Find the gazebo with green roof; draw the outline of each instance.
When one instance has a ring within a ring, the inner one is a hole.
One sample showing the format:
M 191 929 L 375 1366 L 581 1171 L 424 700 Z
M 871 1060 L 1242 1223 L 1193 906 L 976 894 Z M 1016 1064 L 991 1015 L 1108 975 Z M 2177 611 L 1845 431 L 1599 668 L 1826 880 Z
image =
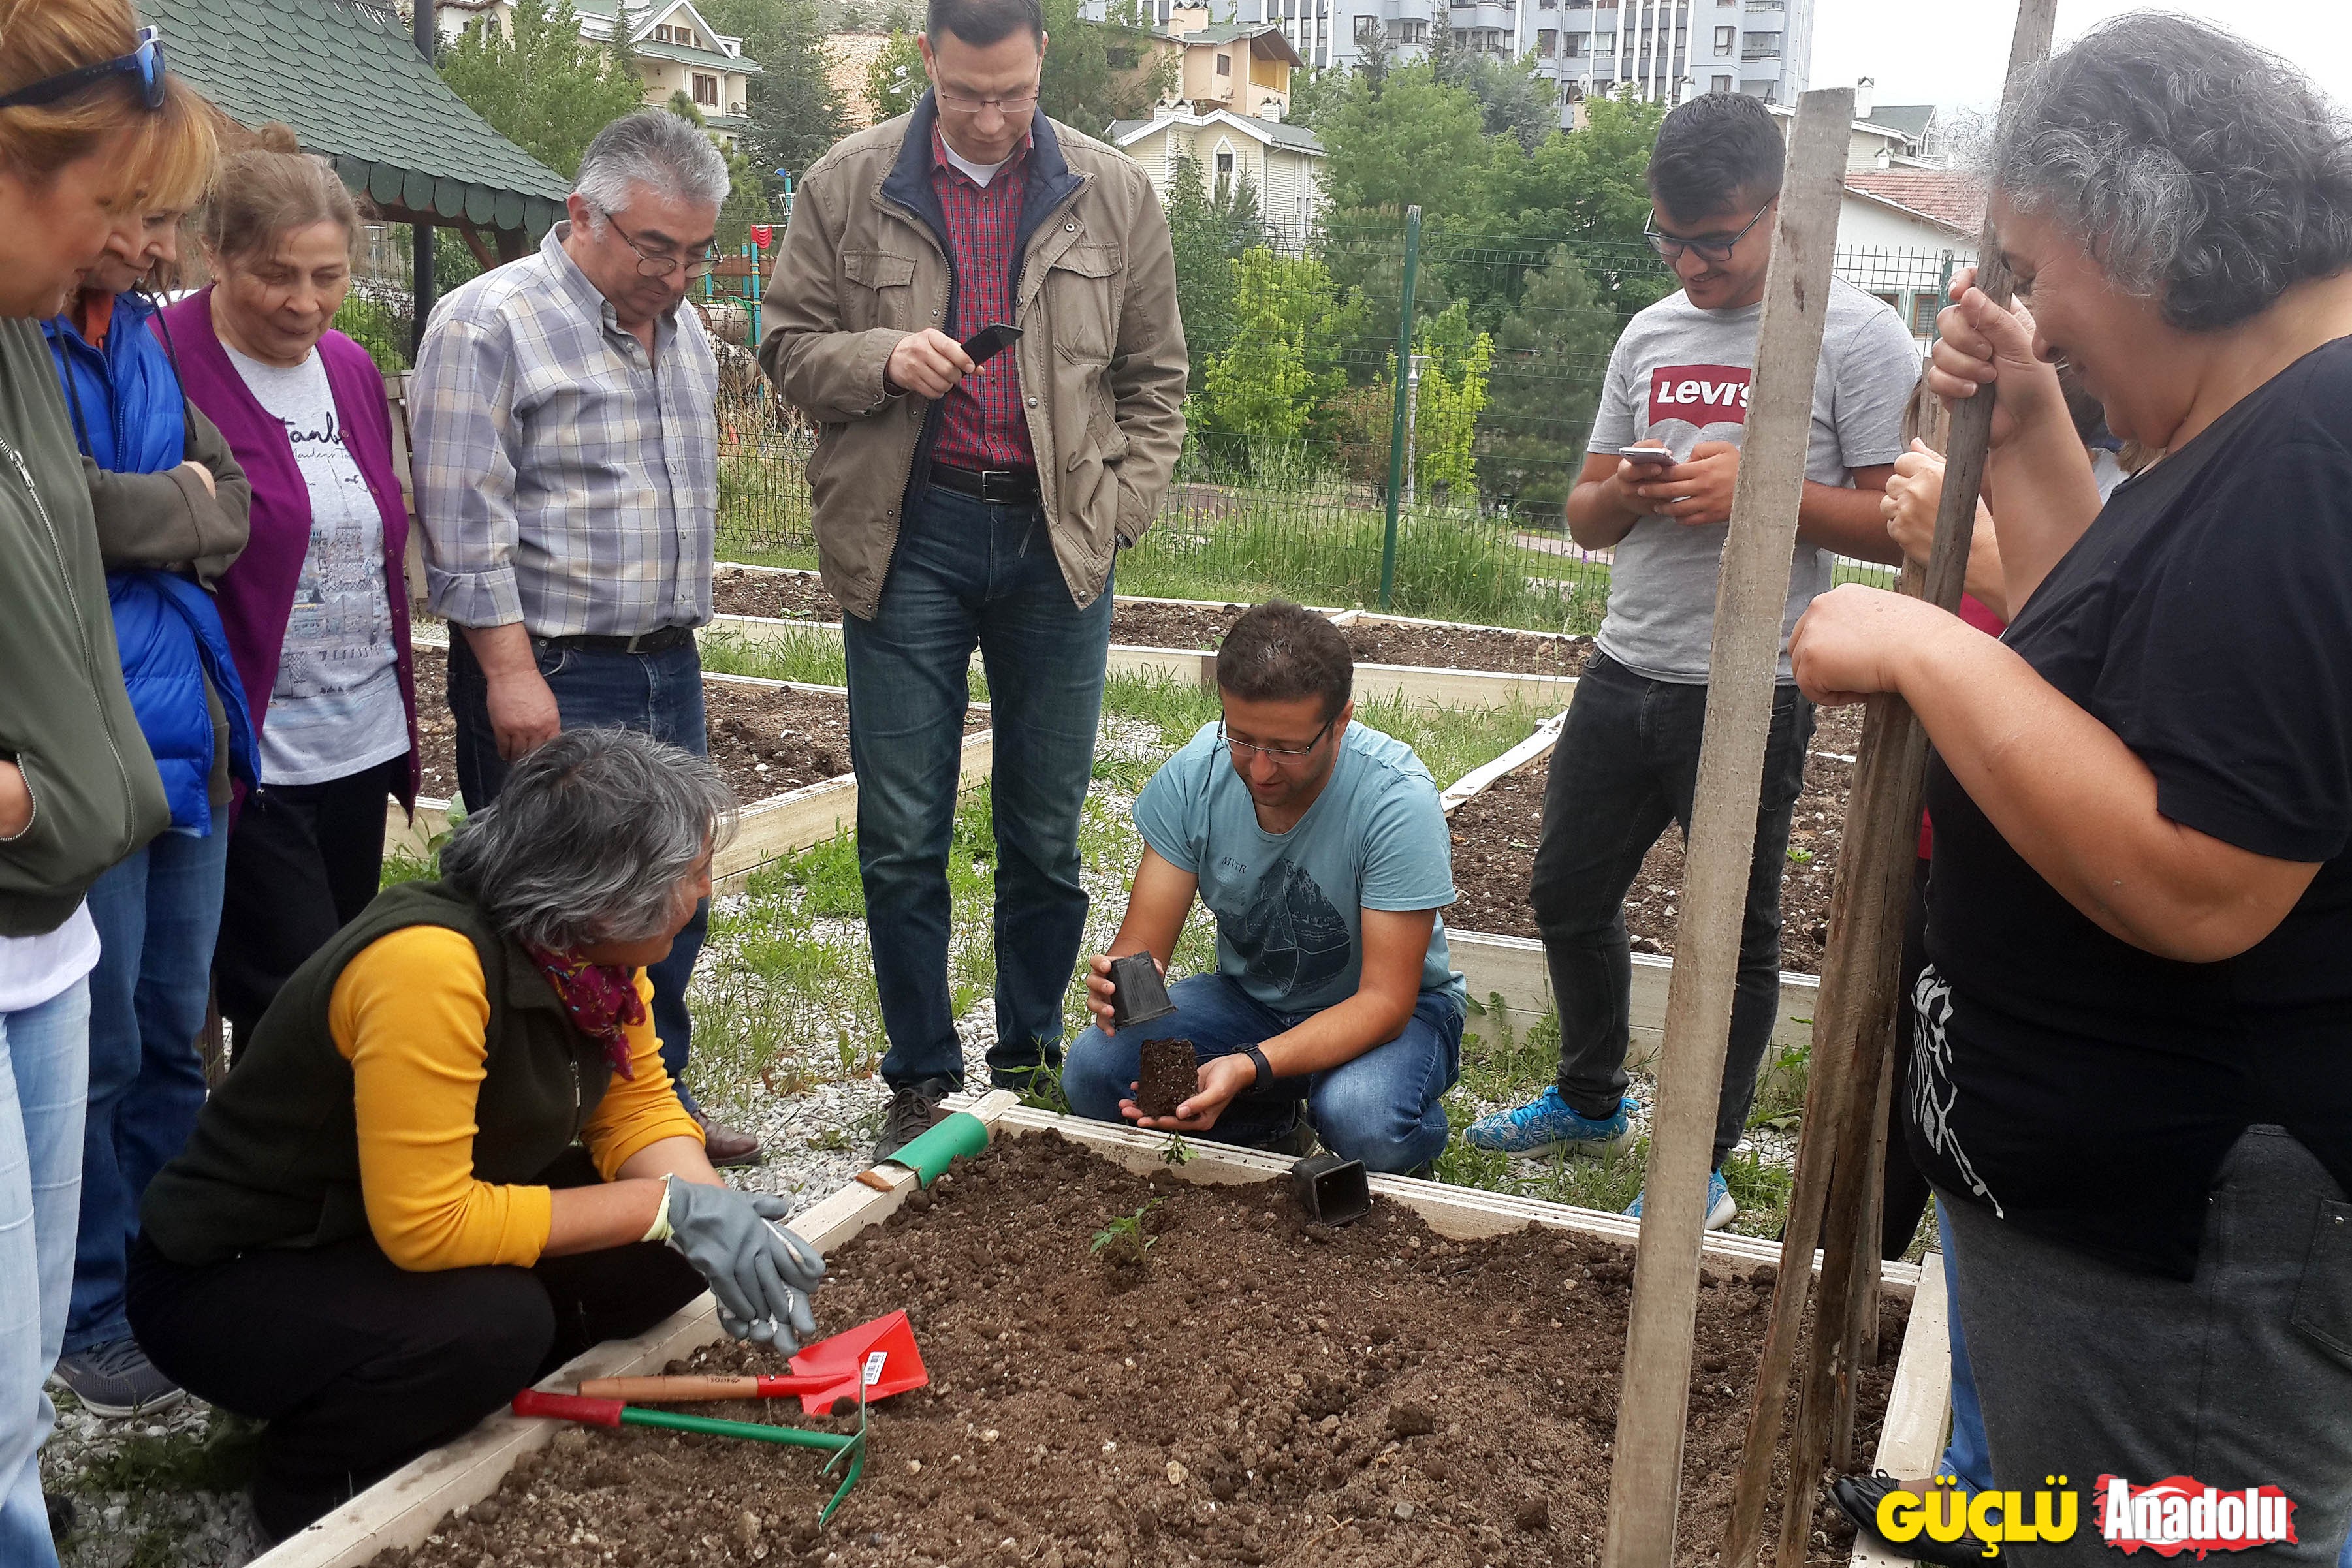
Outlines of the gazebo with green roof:
M 142 18 L 161 30 L 169 64 L 228 118 L 249 129 L 275 120 L 292 126 L 302 149 L 329 157 L 348 186 L 365 195 L 383 221 L 457 229 L 485 266 L 518 257 L 562 217 L 570 183 L 494 130 L 448 89 L 416 47 L 411 26 L 386 6 L 358 0 L 139 0 Z

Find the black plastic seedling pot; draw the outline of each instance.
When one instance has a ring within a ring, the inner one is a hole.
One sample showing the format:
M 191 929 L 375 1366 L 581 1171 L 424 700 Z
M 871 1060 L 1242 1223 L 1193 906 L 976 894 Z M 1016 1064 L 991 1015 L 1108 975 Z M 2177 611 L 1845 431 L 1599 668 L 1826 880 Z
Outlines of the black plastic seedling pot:
M 1177 1011 L 1170 999 L 1159 968 L 1149 951 L 1112 958 L 1110 966 L 1112 987 L 1113 1028 L 1123 1029 L 1163 1018 Z
M 1323 1154 L 1298 1161 L 1292 1168 L 1295 1196 L 1314 1222 L 1341 1226 L 1369 1214 L 1371 1202 L 1365 1166 L 1360 1161 L 1343 1159 L 1336 1155 Z

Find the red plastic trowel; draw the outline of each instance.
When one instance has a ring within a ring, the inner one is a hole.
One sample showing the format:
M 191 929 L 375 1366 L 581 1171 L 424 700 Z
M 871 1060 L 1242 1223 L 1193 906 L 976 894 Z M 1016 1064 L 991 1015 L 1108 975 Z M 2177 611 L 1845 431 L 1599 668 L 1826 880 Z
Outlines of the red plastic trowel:
M 857 1405 L 861 1381 L 867 1402 L 921 1387 L 929 1381 L 906 1312 L 900 1310 L 808 1346 L 791 1358 L 791 1375 L 720 1376 L 673 1375 L 588 1379 L 578 1389 L 582 1396 L 657 1403 L 681 1403 L 799 1396 L 808 1415 L 844 1414 Z

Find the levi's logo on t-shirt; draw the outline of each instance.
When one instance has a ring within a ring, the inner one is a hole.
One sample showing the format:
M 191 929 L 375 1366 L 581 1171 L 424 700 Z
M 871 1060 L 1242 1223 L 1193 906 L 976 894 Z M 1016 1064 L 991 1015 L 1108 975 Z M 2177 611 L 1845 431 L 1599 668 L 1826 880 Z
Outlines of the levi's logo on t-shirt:
M 1748 401 L 1751 372 L 1748 368 L 1717 365 L 1682 365 L 1659 367 L 1652 374 L 1648 416 L 1651 424 L 1676 419 L 1701 427 L 1719 423 L 1743 423 Z

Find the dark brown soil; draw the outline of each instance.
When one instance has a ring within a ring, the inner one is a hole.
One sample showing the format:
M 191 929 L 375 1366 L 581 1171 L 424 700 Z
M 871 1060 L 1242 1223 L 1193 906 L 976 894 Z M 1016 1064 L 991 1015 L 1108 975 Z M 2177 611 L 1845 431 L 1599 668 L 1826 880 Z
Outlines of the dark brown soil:
M 843 613 L 839 604 L 814 573 L 803 575 L 749 570 L 737 567 L 718 569 L 713 580 L 714 610 L 718 613 L 839 623 Z
M 933 1384 L 875 1407 L 870 1464 L 824 1534 L 813 1522 L 832 1486 L 807 1451 L 634 1428 L 571 1431 L 414 1551 L 379 1553 L 373 1568 L 549 1568 L 580 1562 L 661 1568 L 778 1562 L 836 1568 L 1031 1563 L 1066 1568 L 1175 1568 L 1194 1563 L 1363 1568 L 1599 1563 L 1633 1256 L 1613 1244 L 1531 1227 L 1486 1241 L 1447 1241 L 1389 1199 L 1351 1228 L 1308 1227 L 1279 1184 L 1215 1187 L 1131 1175 L 1052 1134 L 1025 1134 L 953 1171 L 887 1222 L 839 1248 L 815 1306 L 829 1332 L 903 1306 L 912 1315 Z M 1745 1277 L 1708 1266 L 1700 1278 L 1677 1563 L 1697 1568 L 1717 1555 L 1769 1294 L 1769 1267 Z M 1862 1376 L 1861 1451 L 1874 1444 L 1907 1310 L 1890 1299 L 1881 1316 L 1882 1363 Z M 1116 1270 L 1091 1256 L 1099 1232 L 1138 1213 L 1152 1241 L 1146 1269 Z M 782 1370 L 775 1353 L 721 1343 L 672 1371 Z M 1843 1563 L 1852 1535 L 1825 1500 L 1816 1509 L 1810 1563 Z M 694 1406 L 699 1414 L 807 1424 L 793 1401 Z
M 817 693 L 750 686 L 706 679 L 704 687 L 709 751 L 740 802 L 745 804 L 851 772 L 846 699 Z M 439 648 L 417 647 L 415 652 L 423 763 L 422 794 L 448 800 L 457 795 L 455 725 L 446 703 L 446 653 Z M 984 710 L 967 716 L 967 732 L 988 727 Z
M 1139 1110 L 1147 1116 L 1170 1116 L 1198 1090 L 1198 1058 L 1192 1040 L 1181 1039 L 1149 1039 L 1142 1041 L 1136 1102 Z
M 1549 758 L 1528 764 L 1465 803 L 1451 818 L 1454 880 L 1462 898 L 1445 913 L 1449 928 L 1489 934 L 1538 937 L 1528 897 L 1532 860 L 1538 839 Z M 1819 710 L 1783 874 L 1781 966 L 1790 971 L 1818 974 L 1843 833 L 1847 798 L 1864 709 L 1855 706 Z M 1672 955 L 1684 871 L 1682 833 L 1671 826 L 1649 852 L 1626 900 L 1626 918 L 1636 952 Z
M 1233 602 L 1220 607 L 1167 603 L 1119 602 L 1114 607 L 1111 640 L 1115 644 L 1160 648 L 1213 650 L 1220 645 L 1229 626 L 1250 606 Z
M 1590 653 L 1592 641 L 1586 637 L 1556 637 L 1476 627 L 1360 622 L 1346 628 L 1358 662 L 1496 672 L 1572 676 L 1580 674 Z

